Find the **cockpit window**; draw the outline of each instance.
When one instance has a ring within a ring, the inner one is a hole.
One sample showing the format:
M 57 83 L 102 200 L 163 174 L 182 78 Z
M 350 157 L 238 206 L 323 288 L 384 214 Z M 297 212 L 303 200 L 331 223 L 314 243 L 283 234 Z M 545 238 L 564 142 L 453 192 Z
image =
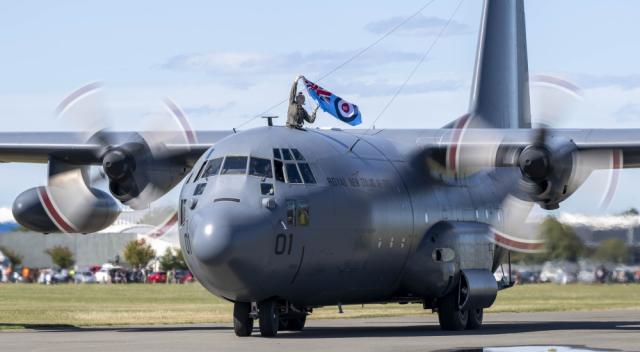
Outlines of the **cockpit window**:
M 276 180 L 281 182 L 285 182 L 284 172 L 283 167 L 284 166 L 281 160 L 274 160 L 275 176 Z
M 285 165 L 287 177 L 289 183 L 303 183 L 296 165 L 292 163 L 287 163 Z
M 307 163 L 299 163 L 298 165 L 303 178 L 305 183 L 310 184 L 315 184 L 316 182 L 315 178 L 311 170 L 311 169 Z
M 289 150 L 290 149 L 284 149 L 283 147 L 282 152 L 282 153 L 284 160 L 293 160 L 292 156 Z
M 244 156 L 229 156 L 225 158 L 224 164 L 221 171 L 221 175 L 230 175 L 245 174 L 247 169 L 247 162 L 248 158 Z
M 291 149 L 292 152 L 294 157 L 295 157 L 295 160 L 300 161 L 301 161 L 305 160 L 302 154 L 296 149 Z
M 203 171 L 201 177 L 206 178 L 208 177 L 217 175 L 220 169 L 220 167 L 222 163 L 222 158 L 217 158 L 211 160 L 207 162 L 206 166 L 204 168 L 204 173 Z
M 309 164 L 305 160 L 305 158 L 299 150 L 295 148 L 273 148 L 274 164 L 273 163 L 275 177 L 277 181 L 295 184 L 316 184 L 317 182 Z M 287 163 L 280 160 L 288 161 Z M 253 157 L 251 162 L 253 163 Z
M 205 161 L 203 161 L 196 173 L 194 178 L 193 179 L 194 182 L 198 180 L 200 177 L 207 164 L 207 162 Z
M 205 182 L 203 183 L 199 183 L 196 187 L 193 194 L 194 196 L 197 195 L 201 195 L 204 191 L 207 185 L 207 183 Z
M 249 165 L 249 174 L 251 175 L 269 178 L 273 177 L 271 166 L 271 161 L 267 159 L 257 158 L 251 157 Z

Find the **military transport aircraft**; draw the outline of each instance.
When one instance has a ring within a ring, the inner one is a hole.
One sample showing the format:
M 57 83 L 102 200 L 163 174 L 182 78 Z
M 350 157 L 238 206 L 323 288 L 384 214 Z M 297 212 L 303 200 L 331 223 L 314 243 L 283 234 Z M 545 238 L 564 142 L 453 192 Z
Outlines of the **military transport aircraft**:
M 275 336 L 279 330 L 302 330 L 313 307 L 378 302 L 419 303 L 438 312 L 441 327 L 446 330 L 480 329 L 484 308 L 491 306 L 499 290 L 510 285 L 496 280 L 492 274 L 510 251 L 538 251 L 543 244 L 526 218 L 534 206 L 552 210 L 569 197 L 595 169 L 640 168 L 640 130 L 601 130 L 532 128 L 523 0 L 485 0 L 483 11 L 469 113 L 441 129 L 383 130 L 346 130 L 268 126 L 239 131 L 190 131 L 178 137 L 160 133 L 99 131 L 86 138 L 74 133 L 0 133 L 0 161 L 9 162 L 48 163 L 49 184 L 27 190 L 15 200 L 13 211 L 20 224 L 40 232 L 92 233 L 110 225 L 119 214 L 119 202 L 140 209 L 165 194 L 185 178 L 179 200 L 179 229 L 181 248 L 195 277 L 212 293 L 234 303 L 234 330 L 238 336 L 250 336 L 257 318 L 262 336 Z M 110 187 L 108 193 L 94 186 L 89 168 L 101 167 Z M 80 89 L 74 97 L 87 93 Z

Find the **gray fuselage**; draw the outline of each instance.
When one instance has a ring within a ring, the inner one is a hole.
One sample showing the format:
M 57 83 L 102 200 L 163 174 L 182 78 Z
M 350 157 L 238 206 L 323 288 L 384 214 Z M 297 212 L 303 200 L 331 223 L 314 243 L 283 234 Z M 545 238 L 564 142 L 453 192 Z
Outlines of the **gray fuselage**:
M 460 268 L 491 268 L 494 254 L 486 223 L 498 215 L 498 204 L 504 196 L 495 186 L 490 175 L 478 175 L 461 183 L 433 186 L 409 164 L 412 151 L 383 137 L 351 133 L 337 130 L 303 130 L 280 127 L 263 127 L 231 135 L 220 141 L 199 160 L 181 192 L 180 242 L 189 266 L 199 281 L 214 294 L 235 301 L 256 301 L 276 297 L 307 306 L 398 300 L 412 297 L 435 298 L 446 293 Z M 232 172 L 228 170 L 194 180 L 206 161 L 235 156 L 267 159 L 273 171 L 271 177 L 251 175 L 252 171 Z M 295 164 L 302 170 L 300 163 L 309 164 L 315 182 L 292 183 L 303 177 L 288 174 Z M 438 234 L 429 232 L 438 223 L 449 223 L 464 227 L 462 231 L 449 231 L 451 226 L 439 226 Z M 286 160 L 284 149 L 295 150 L 304 160 Z M 279 163 L 284 163 L 285 182 L 277 180 Z M 274 148 L 280 149 L 280 159 L 274 159 Z

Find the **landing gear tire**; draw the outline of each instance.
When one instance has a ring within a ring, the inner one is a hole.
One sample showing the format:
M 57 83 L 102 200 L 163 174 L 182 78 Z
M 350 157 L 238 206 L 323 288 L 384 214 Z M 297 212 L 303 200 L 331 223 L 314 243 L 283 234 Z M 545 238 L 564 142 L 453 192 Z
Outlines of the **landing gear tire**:
M 278 307 L 277 303 L 273 300 L 262 301 L 258 306 L 259 310 L 259 324 L 260 332 L 262 337 L 273 337 L 277 335 L 279 324 Z
M 481 328 L 482 327 L 483 317 L 483 309 L 479 308 L 481 309 L 473 309 L 469 311 L 468 316 L 468 321 L 466 327 L 466 329 L 471 330 L 476 330 Z
M 254 322 L 250 315 L 251 311 L 251 303 L 240 302 L 236 302 L 234 305 L 233 317 L 234 325 L 234 331 L 237 337 L 243 337 L 250 336 L 252 332 L 253 328 Z
M 465 329 L 469 320 L 469 312 L 458 309 L 457 295 L 455 290 L 438 301 L 438 316 L 441 329 L 448 331 L 459 331 Z
M 287 318 L 287 319 L 282 322 L 284 322 L 283 326 L 285 327 L 280 330 L 295 331 L 302 331 L 304 328 L 306 321 L 306 315 L 302 315 L 298 317 Z

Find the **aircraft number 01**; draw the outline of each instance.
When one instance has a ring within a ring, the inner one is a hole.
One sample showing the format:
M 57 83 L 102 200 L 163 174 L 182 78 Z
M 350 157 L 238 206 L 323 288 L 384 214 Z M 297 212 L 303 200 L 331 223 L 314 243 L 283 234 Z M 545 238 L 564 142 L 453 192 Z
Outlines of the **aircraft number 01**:
M 275 245 L 275 254 L 278 255 L 284 255 L 282 254 L 290 255 L 292 250 L 293 237 L 292 233 L 287 235 L 281 233 L 276 236 Z

